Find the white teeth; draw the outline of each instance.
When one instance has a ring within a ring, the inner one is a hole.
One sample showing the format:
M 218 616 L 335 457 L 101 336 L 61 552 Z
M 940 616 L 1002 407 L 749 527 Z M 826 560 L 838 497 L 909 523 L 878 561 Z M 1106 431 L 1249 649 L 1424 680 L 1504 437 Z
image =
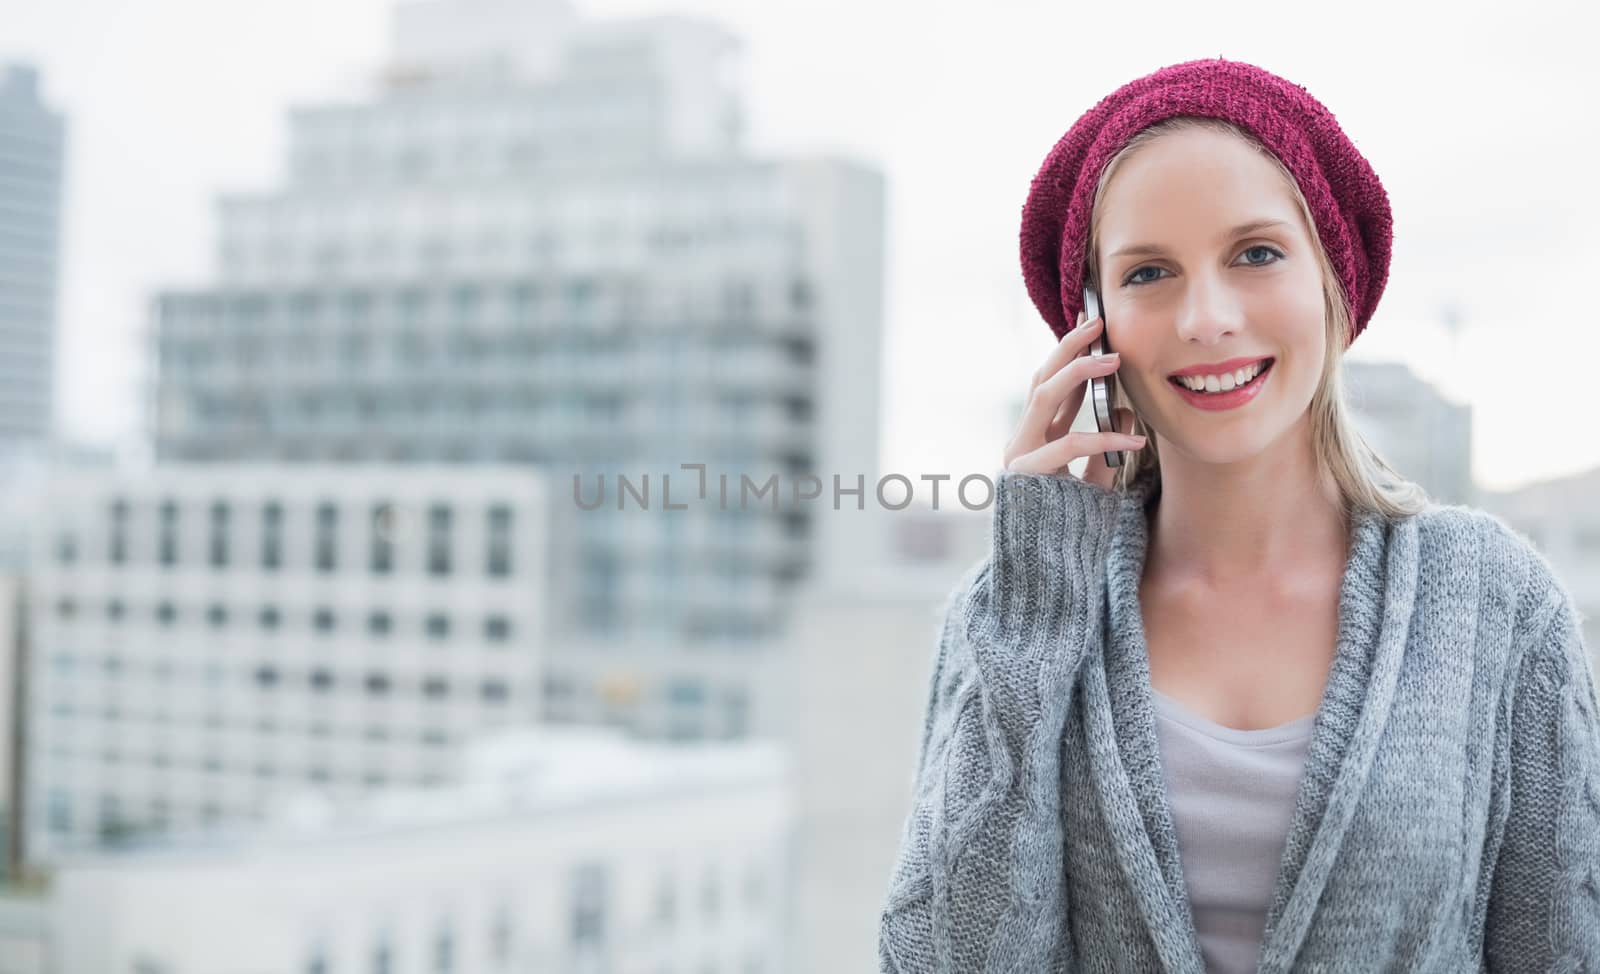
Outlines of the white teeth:
M 1264 362 L 1258 362 L 1229 373 L 1217 375 L 1198 376 L 1192 375 L 1178 377 L 1179 382 L 1193 391 L 1212 393 L 1231 390 L 1248 383 L 1261 372 Z

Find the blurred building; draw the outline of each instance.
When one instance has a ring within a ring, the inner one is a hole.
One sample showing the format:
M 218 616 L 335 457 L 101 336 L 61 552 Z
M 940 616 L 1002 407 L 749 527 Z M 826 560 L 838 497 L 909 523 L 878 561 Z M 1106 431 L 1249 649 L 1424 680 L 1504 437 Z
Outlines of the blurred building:
M 40 524 L 46 521 L 51 502 L 50 483 L 64 470 L 86 473 L 110 469 L 105 454 L 57 441 L 21 447 L 0 457 L 0 851 L 0 880 L 18 881 L 22 862 L 22 835 L 17 827 L 22 818 L 23 777 L 32 655 L 27 649 L 31 631 L 29 611 L 30 557 Z M 11 970 L 0 961 L 0 971 Z
M 0 569 L 0 881 L 11 881 L 21 862 L 20 839 L 16 827 L 20 817 L 16 812 L 16 799 L 23 791 L 21 772 L 24 765 L 22 754 L 26 733 L 26 702 L 30 675 L 25 650 L 26 628 L 24 624 L 25 580 L 19 576 Z
M 0 970 L 8 974 L 56 974 L 50 963 L 50 901 L 46 891 L 8 888 L 0 892 Z
M 798 604 L 784 659 L 784 740 L 793 756 L 795 805 L 794 916 L 790 969 L 796 974 L 876 970 L 878 925 L 898 844 L 910 808 L 912 784 L 944 603 L 961 576 L 989 554 L 992 510 L 966 511 L 941 493 L 940 511 L 882 512 L 886 545 L 871 561 L 871 581 L 809 586 Z
M 289 119 L 288 180 L 279 190 L 220 201 L 216 280 L 202 287 L 163 292 L 155 303 L 154 433 L 162 461 L 525 463 L 550 471 L 565 546 L 550 615 L 572 679 L 553 683 L 551 712 L 579 720 L 620 720 L 687 735 L 741 733 L 755 704 L 748 686 L 781 628 L 794 584 L 809 574 L 854 573 L 870 546 L 856 494 L 832 505 L 833 475 L 872 506 L 877 466 L 885 189 L 880 172 L 842 160 L 753 158 L 741 149 L 736 40 L 715 26 L 680 17 L 585 23 L 557 0 L 431 0 L 397 7 L 394 66 L 370 100 L 296 108 Z M 824 482 L 822 502 L 791 500 L 807 474 Z M 760 488 L 776 476 L 777 492 L 740 497 L 744 475 Z M 619 473 L 648 497 L 649 511 L 619 490 Z M 682 464 L 705 464 L 706 491 Z M 580 475 L 584 499 L 604 498 L 592 512 L 576 503 Z
M 1567 586 L 1583 619 L 1585 643 L 1596 666 L 1600 671 L 1600 468 L 1580 474 L 1538 483 L 1508 492 L 1483 492 L 1479 503 L 1528 538 L 1545 556 L 1563 584 Z
M 458 785 L 429 792 L 397 792 L 340 807 L 318 802 L 284 804 L 270 824 L 208 839 L 188 836 L 138 849 L 73 858 L 62 864 L 50 893 L 55 974 L 180 974 L 233 971 L 311 972 L 605 972 L 712 971 L 771 974 L 782 971 L 790 849 L 787 767 L 781 753 L 765 744 L 644 745 L 592 730 L 537 729 L 484 741 L 469 754 L 468 771 Z
M 1347 360 L 1344 366 L 1348 399 L 1363 437 L 1395 470 L 1424 488 L 1431 498 L 1445 504 L 1473 504 L 1475 493 L 1471 475 L 1472 414 L 1470 405 L 1453 403 L 1400 363 Z
M 52 430 L 55 342 L 65 133 L 63 118 L 41 102 L 37 71 L 29 66 L 7 65 L 0 74 L 0 454 L 48 440 Z
M 548 503 L 543 479 L 527 469 L 417 467 L 396 478 L 379 468 L 209 465 L 60 478 L 38 545 L 29 592 L 29 708 L 26 738 L 26 859 L 42 863 L 76 847 L 257 816 L 275 794 L 312 785 L 338 797 L 388 786 L 445 782 L 462 741 L 490 728 L 532 722 L 539 711 Z

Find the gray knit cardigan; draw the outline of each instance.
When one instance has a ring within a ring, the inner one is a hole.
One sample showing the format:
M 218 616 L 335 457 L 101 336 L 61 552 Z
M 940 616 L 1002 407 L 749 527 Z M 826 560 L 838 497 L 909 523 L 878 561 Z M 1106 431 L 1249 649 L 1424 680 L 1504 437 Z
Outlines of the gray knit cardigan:
M 1398 521 L 1357 514 L 1340 592 L 1336 654 L 1317 717 L 1267 919 L 1259 971 L 1600 971 L 1600 740 L 1594 683 L 1573 603 L 1542 557 L 1497 518 L 1465 507 L 1436 506 Z M 943 615 L 910 807 L 880 918 L 879 967 L 893 972 L 1204 972 L 1160 766 L 1138 594 L 1146 549 L 1149 485 L 1113 492 L 1072 478 L 1003 472 L 997 477 L 992 549 L 955 587 Z

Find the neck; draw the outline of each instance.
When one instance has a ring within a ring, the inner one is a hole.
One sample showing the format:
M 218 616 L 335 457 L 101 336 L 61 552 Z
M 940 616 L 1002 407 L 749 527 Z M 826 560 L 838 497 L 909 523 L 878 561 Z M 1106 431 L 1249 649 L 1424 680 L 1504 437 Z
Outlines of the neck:
M 1223 466 L 1196 460 L 1157 440 L 1161 450 L 1160 495 L 1151 521 L 1146 572 L 1219 586 L 1247 580 L 1284 580 L 1283 573 L 1313 563 L 1323 566 L 1336 556 L 1341 565 L 1348 546 L 1348 526 L 1335 481 L 1318 465 L 1311 443 L 1309 420 L 1303 420 L 1285 440 L 1253 457 Z

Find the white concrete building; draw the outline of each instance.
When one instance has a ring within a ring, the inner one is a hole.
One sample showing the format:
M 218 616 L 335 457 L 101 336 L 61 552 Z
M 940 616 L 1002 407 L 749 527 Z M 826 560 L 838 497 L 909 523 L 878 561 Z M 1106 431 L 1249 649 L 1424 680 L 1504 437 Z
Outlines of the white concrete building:
M 0 454 L 45 443 L 52 431 L 55 354 L 60 255 L 62 194 L 66 134 L 64 119 L 40 99 L 38 71 L 26 65 L 5 65 L 0 73 Z
M 1471 406 L 1450 401 L 1400 363 L 1347 360 L 1344 367 L 1349 401 L 1363 437 L 1395 470 L 1424 488 L 1431 498 L 1450 504 L 1474 503 L 1475 491 L 1471 476 L 1472 424 Z
M 56 875 L 51 907 L 55 974 L 339 974 L 505 974 L 540 971 L 654 974 L 664 971 L 772 974 L 785 970 L 790 814 L 786 763 L 778 751 L 761 743 L 678 746 L 629 744 L 604 732 L 538 729 L 483 742 L 459 785 L 430 792 L 398 792 L 335 810 L 316 802 L 286 806 L 270 826 L 205 841 L 177 839 L 144 849 L 67 860 Z
M 1525 536 L 1543 553 L 1568 589 L 1584 618 L 1585 642 L 1600 672 L 1600 468 L 1580 474 L 1537 483 L 1514 491 L 1483 493 L 1479 502 Z
M 545 483 L 534 471 L 518 468 L 250 466 L 162 467 L 151 473 L 63 477 L 54 487 L 48 522 L 38 534 L 29 601 L 31 621 L 25 823 L 29 861 L 48 862 L 59 850 L 151 829 L 191 827 L 256 815 L 273 794 L 312 784 L 335 795 L 445 780 L 458 744 L 487 728 L 532 722 L 538 716 L 549 511 Z

